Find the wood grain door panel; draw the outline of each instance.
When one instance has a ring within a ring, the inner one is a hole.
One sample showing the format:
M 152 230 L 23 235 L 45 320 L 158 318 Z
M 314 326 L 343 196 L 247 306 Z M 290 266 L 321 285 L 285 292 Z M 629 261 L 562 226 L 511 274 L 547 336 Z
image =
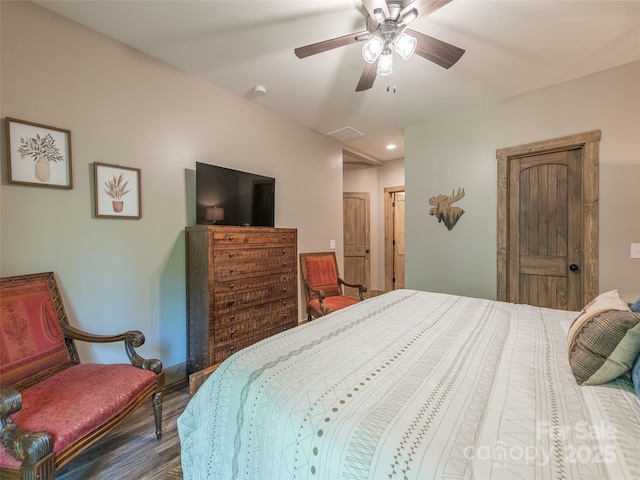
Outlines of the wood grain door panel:
M 347 283 L 364 284 L 369 289 L 371 288 L 370 279 L 370 194 L 366 192 L 343 192 L 343 227 L 344 257 L 343 278 Z M 358 299 L 358 289 L 345 287 L 344 294 Z
M 546 307 L 573 310 L 580 309 L 581 287 L 580 271 L 572 272 L 568 266 L 573 263 L 579 266 L 582 249 L 581 233 L 582 229 L 581 148 L 513 159 L 511 163 L 511 210 L 510 221 L 515 228 L 511 227 L 512 257 L 510 276 L 513 283 L 510 300 Z
M 498 150 L 498 299 L 515 303 L 525 303 L 545 307 L 569 310 L 579 310 L 598 293 L 597 271 L 598 192 L 597 188 L 598 147 L 600 131 L 579 135 Z

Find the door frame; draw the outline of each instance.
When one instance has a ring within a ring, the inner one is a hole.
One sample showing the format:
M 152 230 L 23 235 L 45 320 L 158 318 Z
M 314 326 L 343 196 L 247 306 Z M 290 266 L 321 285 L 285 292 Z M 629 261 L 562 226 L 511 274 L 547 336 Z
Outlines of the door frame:
M 384 188 L 384 212 L 385 246 L 385 292 L 393 291 L 393 233 L 394 229 L 393 222 L 393 208 L 392 204 L 393 200 L 393 194 L 401 192 L 405 192 L 405 185 L 389 187 Z
M 582 237 L 583 244 L 582 279 L 583 304 L 585 305 L 599 294 L 599 142 L 601 138 L 601 130 L 594 131 L 500 149 L 496 150 L 497 168 L 497 300 L 509 302 L 510 295 L 509 263 L 512 259 L 510 254 L 509 241 L 510 236 L 509 227 L 509 162 L 513 158 L 578 148 L 582 148 L 582 199 L 584 215 Z

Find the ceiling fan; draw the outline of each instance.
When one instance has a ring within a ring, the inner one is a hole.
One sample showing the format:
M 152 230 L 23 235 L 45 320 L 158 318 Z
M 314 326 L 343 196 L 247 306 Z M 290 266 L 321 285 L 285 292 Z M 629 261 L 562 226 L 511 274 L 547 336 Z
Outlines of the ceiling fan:
M 429 14 L 447 4 L 452 0 L 362 0 L 365 10 L 366 30 L 297 48 L 293 51 L 299 59 L 340 47 L 364 41 L 362 52 L 366 63 L 359 82 L 356 88 L 356 92 L 371 89 L 377 75 L 383 76 L 392 73 L 394 52 L 406 60 L 414 53 L 443 67 L 448 69 L 458 61 L 466 51 L 450 44 L 408 28 L 408 24 L 418 18 Z

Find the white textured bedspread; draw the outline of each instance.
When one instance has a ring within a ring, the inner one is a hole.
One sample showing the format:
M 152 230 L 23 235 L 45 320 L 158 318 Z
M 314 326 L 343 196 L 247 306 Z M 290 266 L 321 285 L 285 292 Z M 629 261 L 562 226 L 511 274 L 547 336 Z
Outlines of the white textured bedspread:
M 239 352 L 222 364 L 198 391 L 178 420 L 184 479 L 244 479 L 267 480 L 308 479 L 334 480 L 343 479 L 624 479 L 640 479 L 640 402 L 626 377 L 599 387 L 579 387 L 573 377 L 567 360 L 566 333 L 575 313 L 462 297 L 407 290 L 398 290 L 366 301 L 265 340 Z

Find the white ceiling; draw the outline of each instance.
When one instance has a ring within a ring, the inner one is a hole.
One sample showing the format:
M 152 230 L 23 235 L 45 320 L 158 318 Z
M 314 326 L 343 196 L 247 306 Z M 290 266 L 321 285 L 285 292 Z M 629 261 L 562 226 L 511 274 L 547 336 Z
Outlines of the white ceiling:
M 37 3 L 178 68 L 204 78 L 225 89 L 324 134 L 350 126 L 364 136 L 344 144 L 365 158 L 381 161 L 404 157 L 404 127 L 425 122 L 453 111 L 460 111 L 634 61 L 640 60 L 640 1 L 518 0 L 455 0 L 431 14 L 412 23 L 411 28 L 467 50 L 460 61 L 448 70 L 415 55 L 407 61 L 397 60 L 394 75 L 377 78 L 372 89 L 356 94 L 355 89 L 364 65 L 358 43 L 299 60 L 294 54 L 294 48 L 355 32 L 365 30 L 361 0 L 196 0 L 44 0 Z M 268 94 L 255 97 L 253 90 L 256 85 L 265 85 Z M 399 145 L 395 151 L 387 151 L 385 147 L 390 141 Z

